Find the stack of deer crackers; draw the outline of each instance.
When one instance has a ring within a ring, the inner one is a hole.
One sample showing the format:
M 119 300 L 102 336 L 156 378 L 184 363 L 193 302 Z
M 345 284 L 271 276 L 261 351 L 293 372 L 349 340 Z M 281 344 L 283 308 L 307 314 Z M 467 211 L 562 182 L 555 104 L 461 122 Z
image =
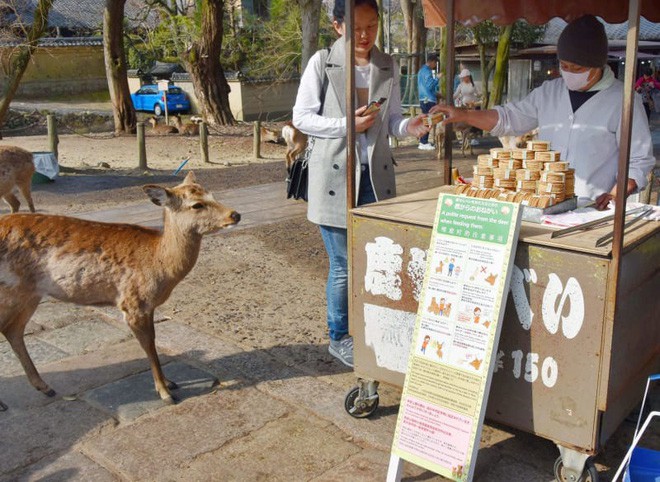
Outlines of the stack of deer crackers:
M 473 179 L 471 185 L 465 184 L 456 186 L 456 193 L 472 197 L 491 198 L 513 202 L 517 202 L 534 207 L 545 208 L 561 202 L 573 196 L 575 183 L 574 170 L 569 168 L 567 162 L 560 160 L 560 151 L 551 151 L 549 141 L 529 141 L 526 148 L 516 149 L 493 148 L 488 155 L 478 155 L 477 165 L 473 166 Z

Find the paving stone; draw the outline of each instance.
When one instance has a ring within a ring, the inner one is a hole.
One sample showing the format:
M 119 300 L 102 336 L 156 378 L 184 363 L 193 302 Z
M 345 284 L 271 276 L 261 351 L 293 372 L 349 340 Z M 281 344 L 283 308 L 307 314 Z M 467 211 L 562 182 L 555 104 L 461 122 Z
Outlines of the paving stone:
M 117 423 L 101 412 L 80 401 L 58 401 L 46 406 L 34 408 L 30 410 L 12 414 L 5 412 L 0 418 L 0 433 L 2 437 L 0 443 L 0 473 L 12 480 L 15 478 L 12 472 L 18 471 L 22 467 L 26 467 L 46 457 L 65 451 L 93 431 L 99 431 L 102 427 Z
M 96 407 L 110 414 L 114 417 L 124 422 L 131 421 L 141 416 L 155 411 L 167 406 L 160 398 L 155 389 L 151 369 L 89 391 L 83 394 L 81 398 Z M 208 373 L 183 363 L 175 362 L 161 366 L 167 379 L 176 383 L 180 387 L 171 392 L 179 401 L 209 393 L 217 382 L 215 378 Z
M 30 482 L 34 481 L 53 482 L 67 482 L 75 480 L 89 482 L 118 482 L 120 479 L 74 449 L 66 453 L 44 459 L 22 470 L 20 475 L 14 476 L 10 478 L 0 476 L 0 482 Z
M 332 468 L 320 476 L 313 479 L 314 482 L 341 482 L 345 481 L 358 482 L 369 482 L 386 480 L 389 463 L 390 453 L 371 449 L 366 449 L 361 451 L 357 454 L 349 458 L 343 463 Z M 404 467 L 402 480 L 422 480 L 426 482 L 432 482 L 448 480 L 415 465 L 404 462 Z
M 37 338 L 33 335 L 24 336 L 26 347 L 34 364 L 38 367 L 41 365 L 68 357 L 68 353 L 56 347 Z M 23 368 L 8 342 L 3 338 L 0 344 L 0 376 L 6 376 L 24 373 Z
M 105 346 L 109 346 L 126 340 L 133 337 L 130 333 L 121 330 L 103 321 L 95 320 L 81 321 L 56 329 L 41 332 L 35 335 L 39 339 L 49 344 L 54 346 L 67 353 L 74 355 L 78 355 L 93 351 Z
M 320 475 L 360 450 L 357 446 L 343 439 L 347 438 L 339 432 L 326 430 L 327 425 L 303 413 L 299 413 L 273 420 L 258 430 L 252 432 L 243 437 L 235 439 L 215 451 L 204 454 L 196 458 L 185 467 L 180 468 L 178 474 L 185 480 L 204 480 L 211 473 L 216 480 L 232 480 L 305 481 Z M 282 463 L 285 456 L 287 463 Z
M 176 474 L 193 460 L 202 455 L 216 450 L 232 440 L 249 434 L 265 425 L 270 421 L 284 416 L 288 412 L 287 406 L 250 387 L 239 390 L 224 389 L 212 394 L 190 399 L 175 406 L 167 407 L 153 414 L 142 417 L 109 433 L 104 433 L 86 440 L 82 445 L 83 453 L 113 472 L 129 480 L 179 480 Z M 203 480 L 211 480 L 213 474 L 207 474 Z
M 97 317 L 92 308 L 59 301 L 52 298 L 45 298 L 39 305 L 30 320 L 28 327 L 32 324 L 36 324 L 46 329 L 57 329 L 82 320 L 90 320 Z
M 352 417 L 344 410 L 345 392 L 332 385 L 322 382 L 312 377 L 300 377 L 259 383 L 257 387 L 274 397 L 288 402 L 293 405 L 303 407 L 313 414 L 331 422 L 345 432 L 351 434 L 357 443 L 364 443 L 381 450 L 389 451 L 391 445 L 397 417 L 391 415 L 398 411 L 398 407 L 380 407 L 372 417 L 359 419 Z
M 107 347 L 101 350 L 77 357 L 70 357 L 44 365 L 37 364 L 37 368 L 43 379 L 58 395 L 53 399 L 34 389 L 29 383 L 22 370 L 12 376 L 6 376 L 0 377 L 0 398 L 9 408 L 8 412 L 11 413 L 49 404 L 63 395 L 77 395 L 88 390 L 148 369 L 149 365 L 145 353 L 136 340 L 129 340 L 123 343 Z M 161 356 L 161 362 L 166 363 L 170 358 Z M 0 416 L 6 412 L 0 412 Z

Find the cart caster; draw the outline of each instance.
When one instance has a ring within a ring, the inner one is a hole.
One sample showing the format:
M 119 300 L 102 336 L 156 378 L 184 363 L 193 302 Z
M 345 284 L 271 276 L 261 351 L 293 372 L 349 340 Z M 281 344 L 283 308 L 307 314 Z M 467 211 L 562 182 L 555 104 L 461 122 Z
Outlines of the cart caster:
M 556 482 L 598 482 L 599 478 L 599 475 L 597 470 L 593 463 L 589 459 L 585 464 L 582 474 L 577 479 L 575 475 L 569 473 L 569 471 L 565 469 L 561 456 L 559 456 L 555 462 L 554 467 L 554 473 Z
M 347 394 L 345 398 L 344 407 L 348 414 L 356 418 L 365 418 L 370 416 L 377 410 L 379 403 L 379 396 L 377 392 L 378 382 L 374 381 L 369 381 L 362 379 L 358 379 L 358 386 L 352 388 Z

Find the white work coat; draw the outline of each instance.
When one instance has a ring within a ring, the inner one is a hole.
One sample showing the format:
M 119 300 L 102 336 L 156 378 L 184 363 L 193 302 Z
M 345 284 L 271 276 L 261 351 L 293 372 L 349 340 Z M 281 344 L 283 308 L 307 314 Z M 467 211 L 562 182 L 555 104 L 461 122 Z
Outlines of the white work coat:
M 544 82 L 539 88 L 535 89 L 523 100 L 496 107 L 500 119 L 490 133 L 496 136 L 521 135 L 539 126 L 539 139 L 551 142 L 551 150 L 560 151 L 561 160 L 568 161 L 575 170 L 575 192 L 578 197 L 594 199 L 603 193 L 610 192 L 616 183 L 621 132 L 623 82 L 616 80 L 607 88 L 600 91 L 588 100 L 574 113 L 572 109 L 569 92 L 562 78 Z M 635 94 L 629 169 L 629 178 L 635 180 L 640 191 L 646 186 L 648 173 L 655 165 L 652 141 L 647 120 L 640 96 Z

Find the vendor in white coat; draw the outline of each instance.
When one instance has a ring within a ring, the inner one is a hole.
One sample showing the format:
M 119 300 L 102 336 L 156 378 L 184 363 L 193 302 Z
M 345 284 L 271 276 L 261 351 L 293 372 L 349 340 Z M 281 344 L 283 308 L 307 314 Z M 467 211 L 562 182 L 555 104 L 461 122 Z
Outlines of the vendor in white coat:
M 594 16 L 586 15 L 568 24 L 560 36 L 557 47 L 561 78 L 545 82 L 522 100 L 482 111 L 467 111 L 448 106 L 436 106 L 431 112 L 442 111 L 448 116 L 445 122 L 463 122 L 488 131 L 494 136 L 520 135 L 539 127 L 539 139 L 551 142 L 551 149 L 561 152 L 561 159 L 569 162 L 576 174 L 575 193 L 580 197 L 595 200 L 597 209 L 605 209 L 617 195 L 616 186 L 621 129 L 623 83 L 615 78 L 607 62 L 608 44 L 603 25 Z M 635 94 L 627 195 L 643 189 L 647 183 L 647 175 L 655 164 L 652 142 L 648 123 L 640 96 Z

